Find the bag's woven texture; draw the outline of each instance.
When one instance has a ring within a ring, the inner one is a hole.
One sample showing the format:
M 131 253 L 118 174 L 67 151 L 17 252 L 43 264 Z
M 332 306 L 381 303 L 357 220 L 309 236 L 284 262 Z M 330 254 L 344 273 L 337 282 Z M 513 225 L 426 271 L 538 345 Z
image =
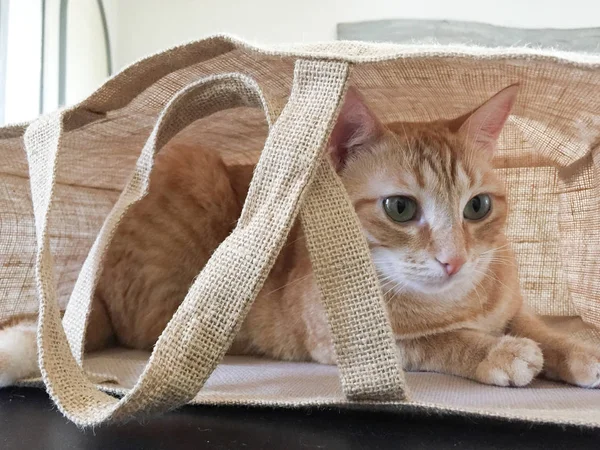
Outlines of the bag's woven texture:
M 436 48 L 340 43 L 268 49 L 254 48 L 230 38 L 218 37 L 176 48 L 133 64 L 76 107 L 43 117 L 28 127 L 0 128 L 0 321 L 40 309 L 39 344 L 44 382 L 61 411 L 83 426 L 169 409 L 188 401 L 291 405 L 379 401 L 388 405 L 422 405 L 439 409 L 521 419 L 600 425 L 600 393 L 572 388 L 531 389 L 515 397 L 514 390 L 486 387 L 443 375 L 408 376 L 412 403 L 399 403 L 408 393 L 366 245 L 339 180 L 321 156 L 352 68 L 352 80 L 382 120 L 420 121 L 454 116 L 472 108 L 504 86 L 519 81 L 522 87 L 518 103 L 502 137 L 496 165 L 507 183 L 512 208 L 508 232 L 516 252 L 526 300 L 539 314 L 580 317 L 589 324 L 600 326 L 600 62 L 598 57 L 563 54 L 537 54 L 531 50 L 485 50 L 474 48 Z M 227 163 L 260 159 L 238 227 L 211 258 L 157 344 L 147 367 L 139 364 L 139 354 L 112 353 L 86 361 L 87 371 L 115 376 L 120 386 L 102 387 L 125 395 L 120 401 L 99 391 L 80 366 L 87 313 L 103 255 L 122 213 L 146 191 L 154 154 L 170 140 L 197 141 L 220 152 Z M 338 368 L 278 363 L 276 371 L 254 371 L 254 363 L 225 363 L 196 396 L 222 357 L 263 282 L 299 211 L 338 356 Z M 597 335 L 590 331 L 589 338 L 600 345 Z M 67 311 L 61 326 L 60 309 Z M 330 385 L 338 374 L 342 383 Z
M 302 213 L 302 223 L 313 267 L 327 312 L 337 358 L 337 365 L 341 372 L 344 390 L 349 399 L 375 399 L 384 400 L 399 399 L 405 396 L 404 380 L 400 371 L 391 371 L 390 367 L 402 367 L 395 345 L 387 346 L 386 342 L 394 342 L 380 289 L 368 248 L 357 221 L 345 211 L 352 210 L 352 205 L 345 193 L 344 187 L 327 160 L 323 160 L 305 201 Z M 339 304 L 346 304 L 349 308 L 340 308 Z

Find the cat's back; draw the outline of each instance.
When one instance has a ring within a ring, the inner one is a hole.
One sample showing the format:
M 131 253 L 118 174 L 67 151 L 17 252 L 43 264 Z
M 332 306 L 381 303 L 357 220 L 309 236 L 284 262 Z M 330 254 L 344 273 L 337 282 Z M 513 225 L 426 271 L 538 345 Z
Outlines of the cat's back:
M 157 156 L 151 178 L 148 194 L 130 209 L 119 225 L 107 254 L 96 294 L 96 315 L 106 314 L 106 320 L 95 321 L 111 325 L 110 333 L 123 345 L 135 348 L 151 348 L 181 302 L 194 279 L 216 248 L 232 230 L 240 214 L 252 172 L 252 167 L 227 168 L 217 153 L 199 146 L 171 145 L 164 148 Z M 91 336 L 108 337 L 92 330 Z

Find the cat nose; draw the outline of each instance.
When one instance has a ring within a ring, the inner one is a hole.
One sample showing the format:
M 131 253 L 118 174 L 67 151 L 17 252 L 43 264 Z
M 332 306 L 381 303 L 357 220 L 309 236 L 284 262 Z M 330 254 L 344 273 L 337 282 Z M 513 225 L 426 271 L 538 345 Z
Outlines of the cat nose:
M 446 272 L 449 276 L 456 274 L 462 267 L 466 262 L 464 257 L 454 256 L 455 257 L 443 258 L 435 258 L 443 267 Z

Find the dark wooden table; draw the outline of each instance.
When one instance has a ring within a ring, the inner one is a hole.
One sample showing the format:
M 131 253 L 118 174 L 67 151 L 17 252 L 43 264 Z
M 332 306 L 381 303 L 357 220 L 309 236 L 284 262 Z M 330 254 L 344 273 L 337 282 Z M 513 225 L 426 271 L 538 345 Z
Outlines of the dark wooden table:
M 496 449 L 500 450 L 547 449 L 600 449 L 600 431 L 585 430 L 550 426 L 506 425 L 486 420 L 407 414 L 351 412 L 328 409 L 276 410 L 263 408 L 189 407 L 144 422 L 115 426 L 105 426 L 83 431 L 66 420 L 51 403 L 42 390 L 9 388 L 0 390 L 0 450 L 51 450 L 88 449 L 101 450 L 174 449 L 267 449 L 271 450 L 322 449 L 327 450 L 350 449 Z

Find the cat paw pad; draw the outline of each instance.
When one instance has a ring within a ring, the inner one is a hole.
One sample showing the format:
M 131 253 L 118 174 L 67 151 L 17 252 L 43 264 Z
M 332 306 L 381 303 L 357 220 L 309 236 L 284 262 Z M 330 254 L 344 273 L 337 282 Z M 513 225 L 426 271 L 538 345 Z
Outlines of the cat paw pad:
M 533 341 L 529 339 L 504 336 L 491 348 L 487 356 L 478 366 L 476 370 L 476 379 L 483 383 L 501 386 L 524 386 L 530 383 L 540 372 L 543 366 L 543 357 L 542 352 L 537 344 Z

